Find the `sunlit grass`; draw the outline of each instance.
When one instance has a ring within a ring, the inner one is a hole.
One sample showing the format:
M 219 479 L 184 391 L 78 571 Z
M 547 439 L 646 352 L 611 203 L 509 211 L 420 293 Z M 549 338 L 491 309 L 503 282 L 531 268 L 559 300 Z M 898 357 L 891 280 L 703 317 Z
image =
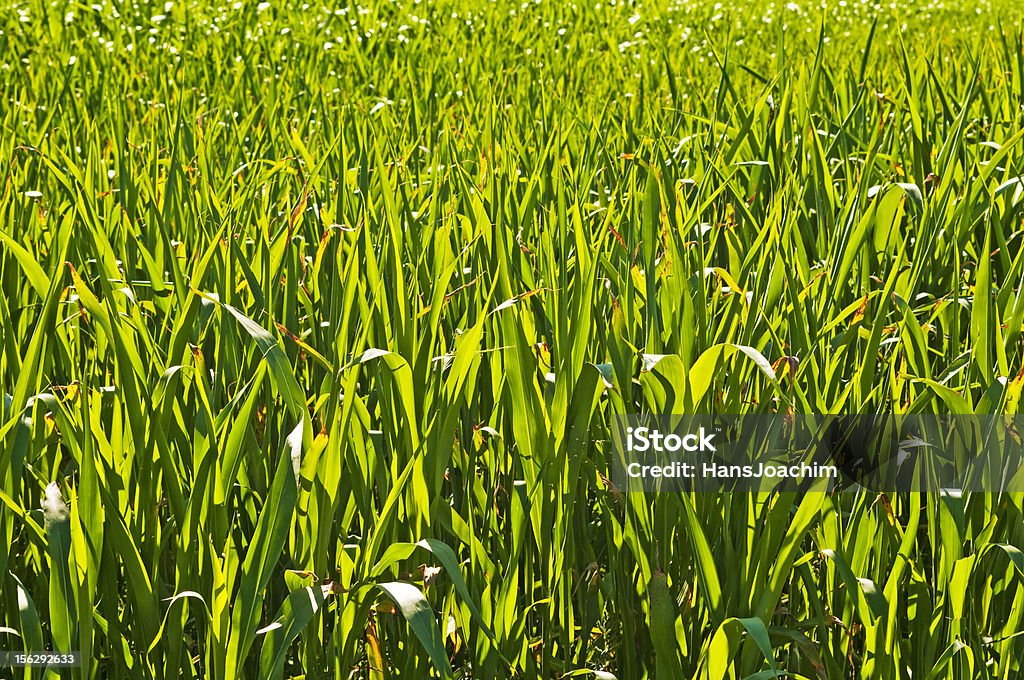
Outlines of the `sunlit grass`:
M 13 5 L 0 13 L 0 603 L 0 649 L 81 651 L 87 662 L 75 677 L 646 678 L 874 678 L 1019 677 L 1023 659 L 1024 500 L 1018 496 L 624 495 L 610 484 L 609 424 L 613 415 L 642 412 L 1017 412 L 1024 379 L 1021 223 L 1024 78 L 1019 8 L 1010 3 L 763 3 L 541 3 L 398 2 L 338 7 L 317 2 Z

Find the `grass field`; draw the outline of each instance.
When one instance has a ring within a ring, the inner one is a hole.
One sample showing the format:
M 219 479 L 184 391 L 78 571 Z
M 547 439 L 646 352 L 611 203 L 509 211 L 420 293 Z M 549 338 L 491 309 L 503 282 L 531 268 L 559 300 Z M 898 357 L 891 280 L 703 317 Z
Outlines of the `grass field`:
M 609 422 L 624 413 L 1017 413 L 1023 384 L 1024 55 L 1019 2 L 831 2 L 624 3 L 403 1 L 340 6 L 314 1 L 105 3 L 16 2 L 0 14 L 0 650 L 80 651 L 84 666 L 60 677 L 159 678 L 749 678 L 1021 678 L 1024 666 L 1024 499 L 1021 495 L 623 494 L 610 483 Z

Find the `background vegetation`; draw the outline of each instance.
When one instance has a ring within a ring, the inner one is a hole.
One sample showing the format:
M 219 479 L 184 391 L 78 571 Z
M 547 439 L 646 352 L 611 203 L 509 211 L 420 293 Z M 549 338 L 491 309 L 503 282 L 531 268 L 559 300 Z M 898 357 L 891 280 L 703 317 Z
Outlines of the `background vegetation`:
M 934 2 L 745 3 L 377 2 L 366 5 L 287 2 L 105 3 L 13 3 L 0 13 L 0 649 L 80 650 L 87 661 L 74 677 L 601 678 L 1017 678 L 1022 674 L 1024 499 L 1019 496 L 623 495 L 609 483 L 608 423 L 614 414 L 641 412 L 1017 412 L 1022 386 L 1022 121 L 1024 62 L 1017 4 Z

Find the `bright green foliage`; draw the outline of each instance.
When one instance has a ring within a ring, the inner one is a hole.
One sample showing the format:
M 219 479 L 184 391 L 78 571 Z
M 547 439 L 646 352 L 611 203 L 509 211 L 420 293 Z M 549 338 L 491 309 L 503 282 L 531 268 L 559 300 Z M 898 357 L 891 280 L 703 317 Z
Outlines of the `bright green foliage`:
M 1024 670 L 1024 498 L 1017 496 L 623 495 L 609 483 L 611 416 L 637 412 L 1017 412 L 1023 386 L 1024 49 L 1016 3 L 876 5 L 850 0 L 826 10 L 759 1 L 648 6 L 622 2 L 375 2 L 368 6 L 292 1 L 105 3 L 17 3 L 0 12 L 0 650 L 81 650 L 87 662 L 73 677 L 338 678 L 1018 678 Z

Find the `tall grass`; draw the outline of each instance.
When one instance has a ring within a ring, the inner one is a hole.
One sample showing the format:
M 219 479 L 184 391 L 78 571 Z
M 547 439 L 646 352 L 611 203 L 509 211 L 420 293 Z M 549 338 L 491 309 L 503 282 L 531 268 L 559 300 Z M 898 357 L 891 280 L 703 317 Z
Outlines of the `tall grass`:
M 1023 662 L 1024 499 L 1017 495 L 624 495 L 609 482 L 611 416 L 639 412 L 1017 412 L 1024 379 L 1021 220 L 1023 64 L 1019 9 L 1008 3 L 959 9 L 919 1 L 896 10 L 853 1 L 826 10 L 758 3 L 676 6 L 385 2 L 341 7 L 285 2 L 21 5 L 0 12 L 0 392 L 0 649 L 80 651 L 86 662 L 71 677 L 604 678 L 1019 678 Z

